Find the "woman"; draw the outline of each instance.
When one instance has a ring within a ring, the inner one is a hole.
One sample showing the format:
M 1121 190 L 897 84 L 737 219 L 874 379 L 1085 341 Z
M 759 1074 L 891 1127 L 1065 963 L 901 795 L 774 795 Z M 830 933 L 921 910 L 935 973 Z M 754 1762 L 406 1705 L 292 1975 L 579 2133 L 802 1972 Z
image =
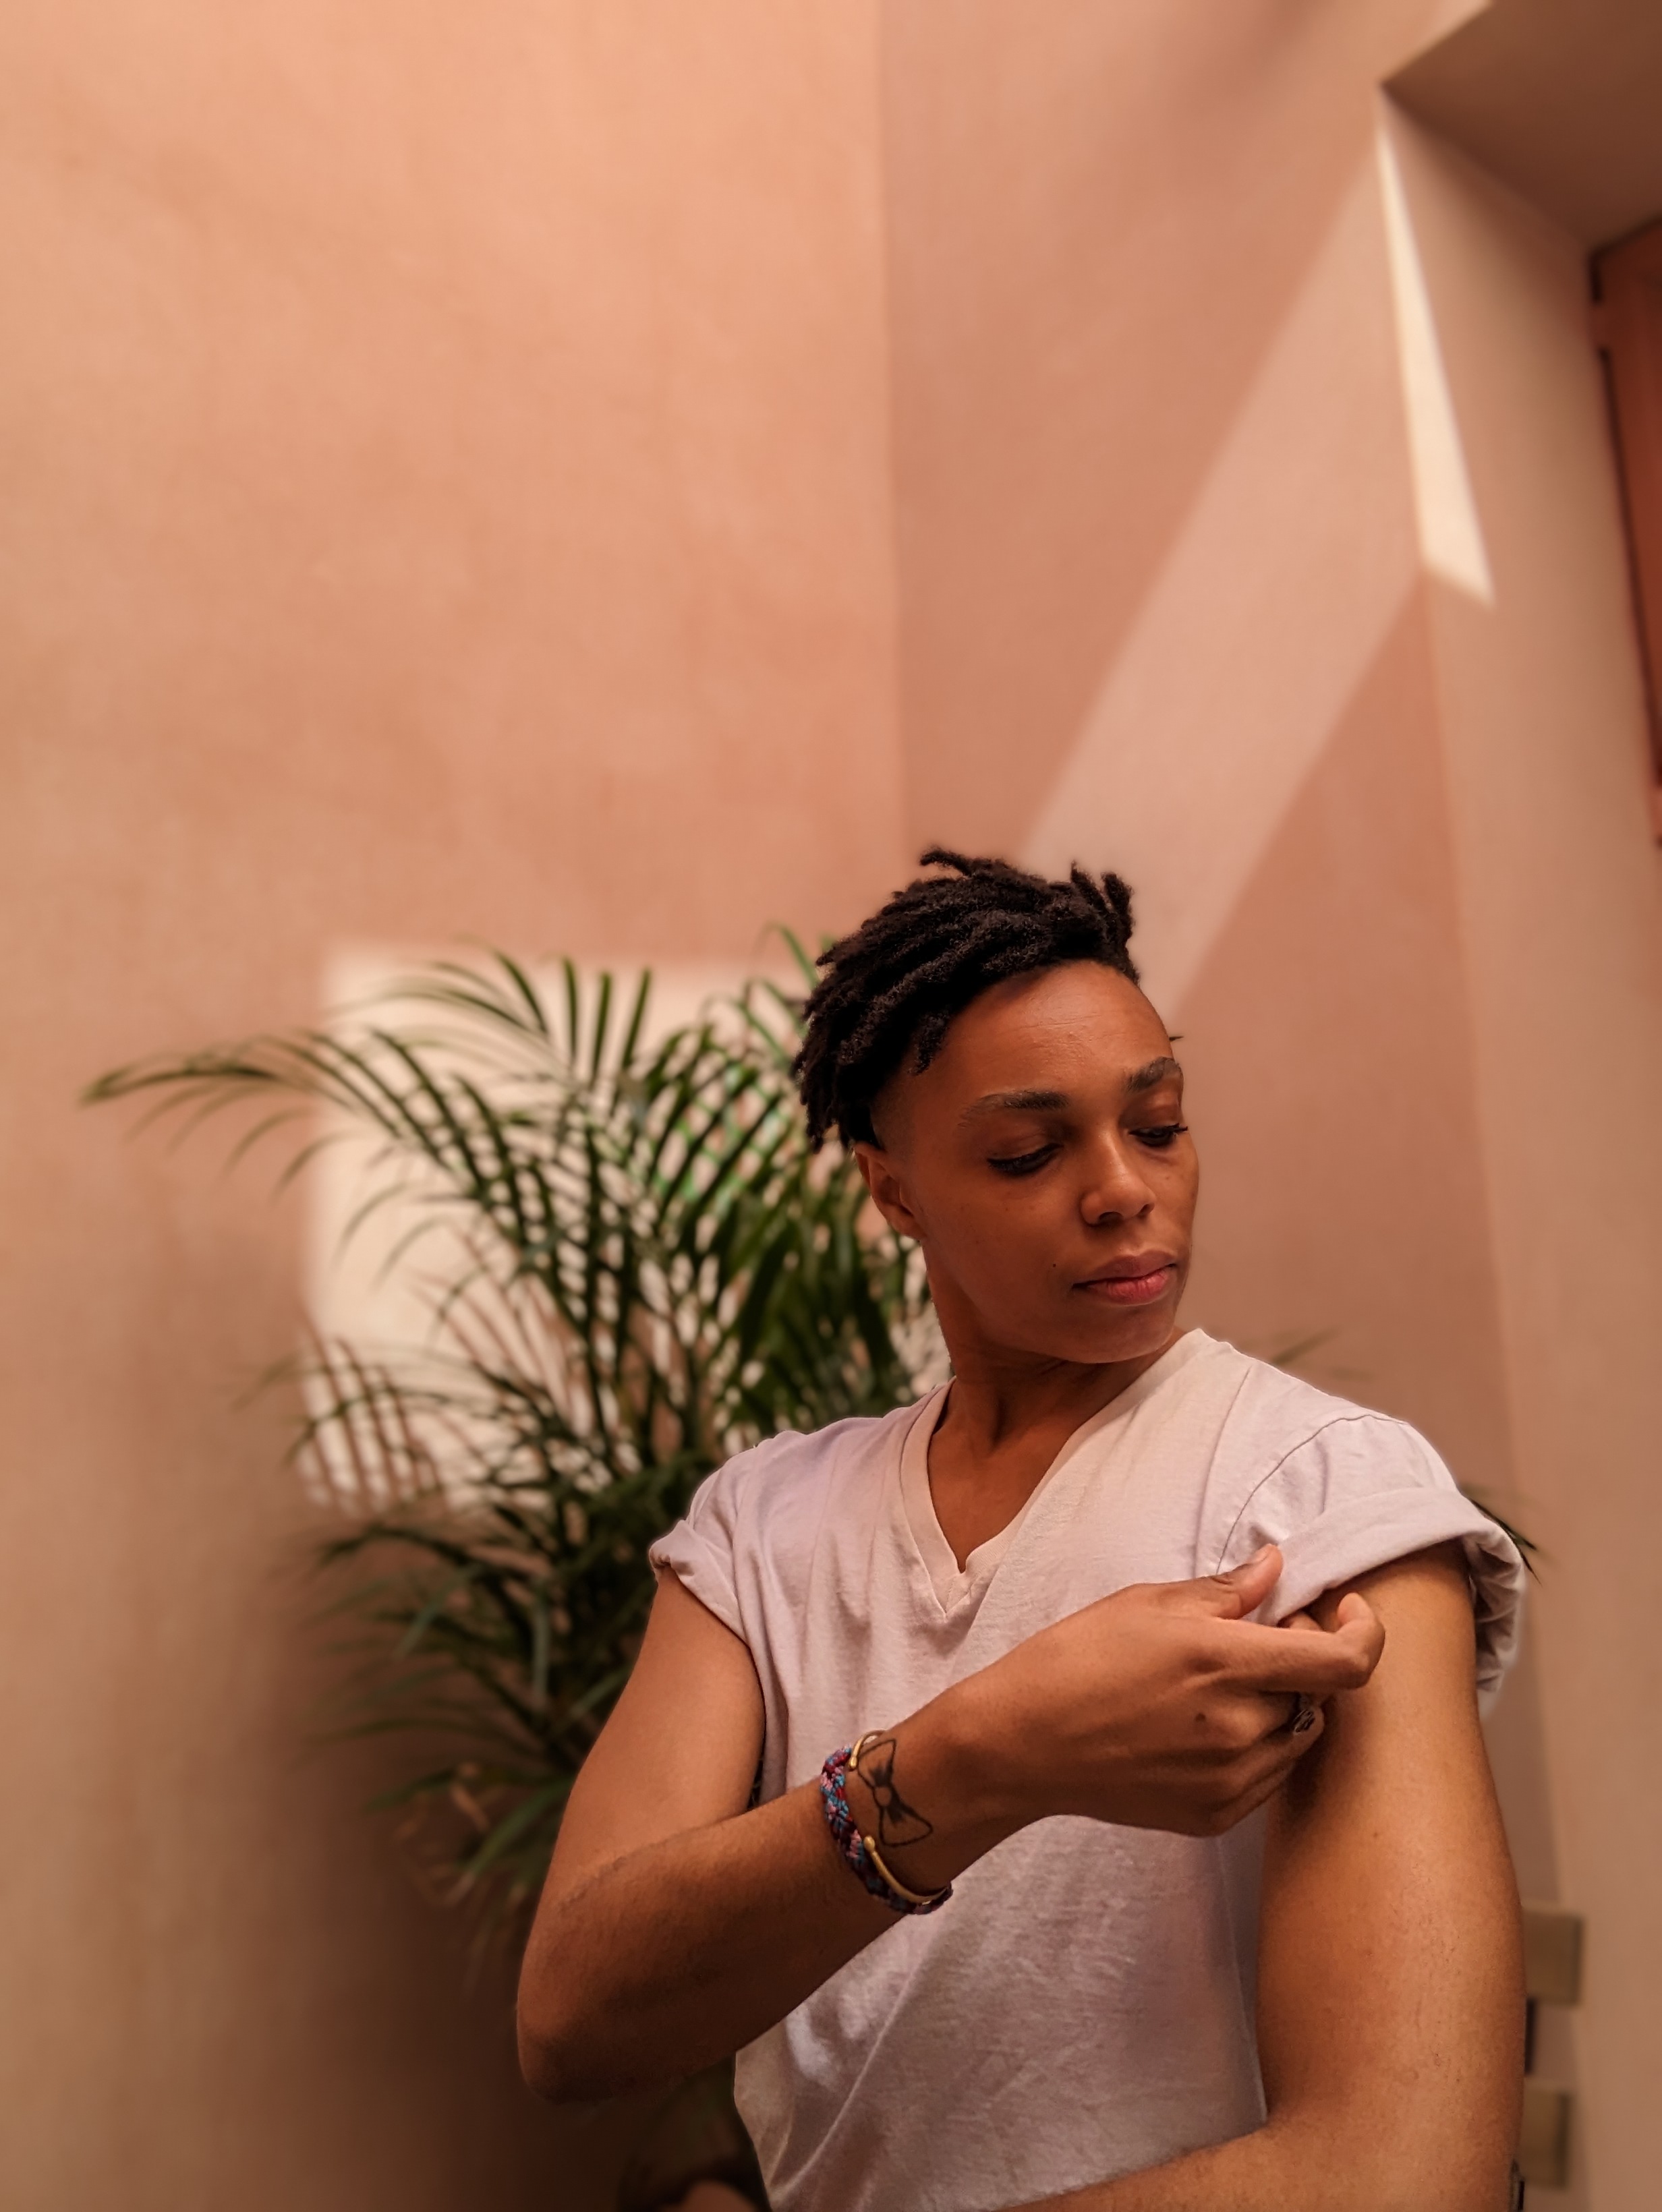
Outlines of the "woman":
M 739 2095 L 778 2212 L 999 2212 L 1065 2202 L 1078 2212 L 1502 2211 L 1515 2142 L 1523 2016 L 1516 1898 L 1476 1717 L 1511 1653 L 1522 1570 L 1514 1549 L 1404 1425 L 1331 1398 L 1180 1323 L 1198 1178 L 1178 1060 L 1129 954 L 1129 896 L 1116 877 L 1050 883 L 998 862 L 928 854 L 935 866 L 825 955 L 797 1072 L 812 1134 L 850 1145 L 881 1214 L 922 1249 L 953 1380 L 892 1416 L 771 1440 L 718 1470 L 654 1555 L 661 1585 L 639 1666 L 575 1790 L 525 1963 L 520 2024 L 527 2078 L 552 2097 L 595 2097 L 739 2053 Z

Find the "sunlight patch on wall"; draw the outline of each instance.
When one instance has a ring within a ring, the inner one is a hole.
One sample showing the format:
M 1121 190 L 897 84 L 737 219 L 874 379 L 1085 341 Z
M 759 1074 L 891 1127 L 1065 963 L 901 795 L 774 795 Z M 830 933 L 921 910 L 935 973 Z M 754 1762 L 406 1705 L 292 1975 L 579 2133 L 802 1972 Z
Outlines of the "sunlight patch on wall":
M 636 1020 L 643 969 L 636 961 L 582 964 L 574 1018 L 563 966 L 527 966 L 541 1020 L 513 974 L 482 954 L 439 965 L 420 955 L 350 947 L 331 957 L 313 1058 L 371 1110 L 332 1106 L 310 1133 L 328 1140 L 311 1163 L 307 1264 L 310 1337 L 301 1347 L 300 1384 L 311 1424 L 300 1473 L 318 1503 L 378 1511 L 440 1489 L 456 1504 L 478 1496 L 507 1448 L 562 1449 L 574 1480 L 601 1479 L 580 1442 L 623 1398 L 640 1413 L 629 1375 L 636 1358 L 722 1399 L 721 1345 L 750 1288 L 776 1279 L 744 1237 L 722 1248 L 734 1161 L 740 1177 L 800 1167 L 805 1133 L 771 1052 L 794 1048 L 791 1018 L 768 990 L 740 1003 L 746 982 L 779 984 L 795 999 L 804 978 L 782 963 L 672 963 L 653 968 L 644 1019 Z M 907 1297 L 891 1308 L 892 1341 L 911 1395 L 945 1378 L 945 1346 L 915 1273 Z M 693 1030 L 693 1070 L 684 1042 L 654 1069 L 661 1046 Z M 613 1341 L 622 1314 L 634 1360 Z M 689 1231 L 715 1240 L 698 1255 Z M 626 1065 L 642 1084 L 613 1083 Z M 756 1054 L 758 1026 L 772 1043 Z
M 1137 894 L 1139 956 L 1154 999 L 1172 1015 L 1388 635 L 1420 574 L 1404 468 L 1389 288 L 1372 158 L 1359 165 L 1320 248 L 1102 687 L 1022 854 L 1027 864 L 1055 871 L 1075 859 L 1121 869 Z
M 420 1180 L 411 1175 L 403 1192 L 364 1217 L 365 1199 L 385 1177 L 377 1167 L 377 1141 L 338 1124 L 342 1133 L 317 1154 L 307 1170 L 304 1284 L 307 1310 L 314 1327 L 326 1338 L 344 1338 L 368 1352 L 424 1346 L 431 1335 L 435 1291 L 458 1279 L 467 1261 L 457 1239 L 433 1224 L 431 1208 L 422 1206 Z M 630 1000 L 642 968 L 650 966 L 653 979 L 643 1039 L 651 1043 L 734 993 L 749 975 L 776 972 L 772 963 L 646 962 L 632 959 L 582 963 L 586 976 L 609 969 L 620 996 Z M 323 1026 L 343 1036 L 370 1018 L 366 1011 L 394 985 L 423 967 L 423 951 L 358 945 L 340 947 L 328 957 L 322 981 Z M 527 964 L 533 981 L 552 1010 L 563 999 L 564 981 L 557 966 Z M 419 1231 L 423 1242 L 412 1249 L 408 1240 Z
M 1429 294 L 1398 162 L 1387 124 L 1382 119 L 1375 137 L 1422 557 L 1427 570 L 1486 605 L 1494 605 L 1495 592 L 1490 567 Z

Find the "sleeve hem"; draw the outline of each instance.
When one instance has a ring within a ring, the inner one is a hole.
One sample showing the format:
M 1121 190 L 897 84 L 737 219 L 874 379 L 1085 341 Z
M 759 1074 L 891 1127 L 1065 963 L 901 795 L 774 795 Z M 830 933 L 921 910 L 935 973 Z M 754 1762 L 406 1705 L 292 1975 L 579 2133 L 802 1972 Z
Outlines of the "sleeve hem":
M 1341 1583 L 1441 1542 L 1461 1542 L 1471 1582 L 1477 1638 L 1477 1687 L 1485 1706 L 1492 1699 L 1516 1653 L 1527 1575 L 1521 1556 L 1507 1534 L 1461 1493 L 1416 1489 L 1375 1494 L 1336 1508 L 1280 1540 L 1284 1561 L 1282 1575 L 1258 1615 L 1273 1625 Z
M 684 1521 L 650 1547 L 648 1560 L 660 1580 L 667 1571 L 730 1632 L 748 1644 L 726 1556 Z

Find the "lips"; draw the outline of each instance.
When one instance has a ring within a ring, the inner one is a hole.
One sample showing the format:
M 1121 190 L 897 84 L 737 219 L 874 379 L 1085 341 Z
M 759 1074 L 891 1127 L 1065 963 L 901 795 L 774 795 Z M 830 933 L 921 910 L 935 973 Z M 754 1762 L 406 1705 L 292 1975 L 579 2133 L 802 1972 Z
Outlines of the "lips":
M 1093 1298 L 1123 1306 L 1135 1306 L 1155 1302 L 1171 1287 L 1177 1273 L 1177 1262 L 1168 1255 L 1154 1252 L 1111 1262 L 1096 1274 L 1077 1284 L 1075 1287 Z

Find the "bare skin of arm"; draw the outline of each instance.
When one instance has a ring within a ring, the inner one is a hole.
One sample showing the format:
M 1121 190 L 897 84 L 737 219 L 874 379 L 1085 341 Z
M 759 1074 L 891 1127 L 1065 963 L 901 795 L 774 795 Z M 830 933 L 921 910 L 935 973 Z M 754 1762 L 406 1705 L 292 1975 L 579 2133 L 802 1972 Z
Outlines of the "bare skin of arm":
M 746 1811 L 762 1740 L 761 1696 L 747 1649 L 671 1577 L 661 1586 L 640 1662 L 575 1790 L 526 1957 L 519 2003 L 521 2061 L 531 2084 L 553 2099 L 594 2098 L 675 2077 L 735 2051 L 781 2018 L 896 1920 L 850 1874 L 833 1846 L 813 1784 Z M 1368 1679 L 1383 1640 L 1368 1607 L 1353 1597 L 1329 1628 L 1267 1629 L 1241 1620 L 1272 1587 L 1280 1561 L 1273 1551 L 1227 1577 L 1125 1590 L 1067 1618 L 888 1729 L 897 1782 L 928 1814 L 928 1836 L 896 1850 L 895 1870 L 912 1887 L 938 1887 L 1029 1821 L 1062 1812 L 1193 1833 L 1221 1832 L 1279 1789 L 1321 1730 L 1289 1735 L 1290 1692 L 1323 1697 Z M 850 1804 L 867 1832 L 882 1832 L 882 1809 L 851 1779 Z
M 1519 1905 L 1475 1710 L 1470 1606 L 1458 1552 L 1446 1548 L 1399 1563 L 1358 1583 L 1389 1632 L 1385 1655 L 1367 1688 L 1336 1701 L 1320 1753 L 1300 1769 L 1272 1811 L 1261 1925 L 1258 2033 L 1269 2118 L 1252 2136 L 1028 2210 L 1034 2212 L 1505 2212 L 1520 2095 L 1524 2009 Z

